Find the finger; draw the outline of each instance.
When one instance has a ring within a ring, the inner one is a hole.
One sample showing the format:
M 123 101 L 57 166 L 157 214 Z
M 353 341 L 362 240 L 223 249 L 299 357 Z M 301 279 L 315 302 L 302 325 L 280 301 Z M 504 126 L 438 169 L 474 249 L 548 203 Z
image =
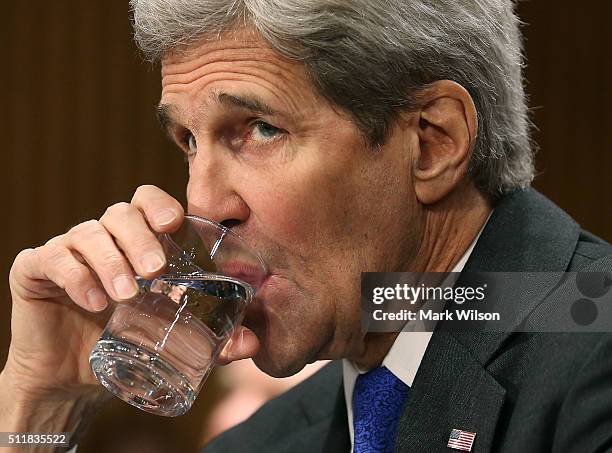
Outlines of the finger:
M 79 253 L 98 276 L 107 292 L 114 300 L 119 301 L 131 299 L 137 294 L 138 289 L 133 270 L 127 259 L 119 249 L 108 231 L 98 222 L 98 221 L 92 220 L 76 226 L 67 233 L 68 248 Z
M 34 250 L 26 259 L 25 265 L 29 278 L 37 280 L 48 280 L 64 290 L 71 300 L 81 307 L 89 311 L 96 312 L 104 310 L 108 304 L 106 295 L 95 279 L 90 269 L 76 259 L 69 249 L 61 245 L 51 243 Z
M 253 331 L 243 326 L 239 326 L 234 332 L 221 352 L 217 360 L 217 364 L 224 365 L 229 364 L 230 362 L 247 358 L 250 358 L 256 355 L 260 348 L 260 343 Z
M 165 266 L 166 262 L 165 254 L 161 245 L 145 220 L 141 211 L 133 205 L 128 203 L 117 203 L 107 209 L 99 222 L 110 234 L 116 243 L 126 256 L 139 276 L 150 279 L 158 275 Z
M 142 211 L 147 221 L 153 230 L 157 232 L 171 232 L 177 230 L 183 220 L 184 211 L 180 203 L 171 196 L 156 186 L 150 185 L 142 185 L 136 191 L 130 203 Z

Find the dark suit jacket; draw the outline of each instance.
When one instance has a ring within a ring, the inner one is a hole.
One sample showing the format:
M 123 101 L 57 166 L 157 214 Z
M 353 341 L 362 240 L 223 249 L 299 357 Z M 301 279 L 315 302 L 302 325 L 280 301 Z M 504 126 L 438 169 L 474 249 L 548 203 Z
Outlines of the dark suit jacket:
M 574 452 L 579 453 L 612 451 L 612 333 L 454 333 L 437 330 L 433 335 L 417 374 L 398 426 L 396 450 L 400 452 L 450 452 L 446 445 L 452 428 L 456 428 L 477 433 L 472 452 Z M 465 267 L 465 271 L 514 271 L 518 272 L 559 271 L 612 271 L 612 246 L 584 231 L 565 213 L 536 191 L 529 189 L 508 194 L 500 200 Z M 350 446 L 340 360 L 331 363 L 306 381 L 265 405 L 245 422 L 225 432 L 203 449 L 203 453 L 222 452 L 349 452 Z M 531 303 L 516 307 L 517 324 L 537 307 L 548 288 L 529 288 L 534 294 Z

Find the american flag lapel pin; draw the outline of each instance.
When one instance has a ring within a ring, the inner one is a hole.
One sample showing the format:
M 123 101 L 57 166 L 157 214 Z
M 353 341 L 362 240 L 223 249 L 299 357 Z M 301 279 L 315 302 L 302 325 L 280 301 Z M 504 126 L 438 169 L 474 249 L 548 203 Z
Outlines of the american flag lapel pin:
M 458 450 L 470 452 L 472 448 L 476 434 L 476 433 L 469 432 L 458 429 L 452 429 L 448 442 L 447 447 Z

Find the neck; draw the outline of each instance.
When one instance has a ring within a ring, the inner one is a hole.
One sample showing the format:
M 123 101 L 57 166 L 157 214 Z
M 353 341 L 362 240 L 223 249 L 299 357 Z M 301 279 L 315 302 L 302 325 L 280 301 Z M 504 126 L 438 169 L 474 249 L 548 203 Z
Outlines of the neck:
M 463 256 L 482 228 L 491 212 L 492 208 L 488 199 L 473 187 L 467 187 L 436 205 L 426 208 L 425 218 L 418 252 L 407 265 L 405 269 L 414 272 L 450 272 Z
M 425 206 L 424 220 L 422 228 L 421 242 L 416 255 L 403 266 L 403 271 L 412 272 L 450 272 L 463 256 L 483 226 L 492 209 L 490 202 L 475 187 L 471 185 L 460 190 L 433 206 Z M 368 369 L 380 365 L 400 332 L 391 333 L 367 333 L 364 339 L 364 346 L 359 356 L 351 359 L 362 368 Z

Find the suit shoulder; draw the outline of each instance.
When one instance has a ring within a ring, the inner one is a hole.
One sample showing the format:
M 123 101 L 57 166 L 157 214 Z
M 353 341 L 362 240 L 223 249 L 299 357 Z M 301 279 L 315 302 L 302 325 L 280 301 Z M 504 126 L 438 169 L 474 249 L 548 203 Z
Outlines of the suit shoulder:
M 595 261 L 599 261 L 607 257 L 612 257 L 612 245 L 604 240 L 585 230 L 581 230 L 575 250 L 568 268 L 569 271 L 579 271 L 590 265 Z M 603 271 L 608 269 L 600 269 Z
M 328 363 L 315 373 L 300 383 L 266 403 L 258 412 L 274 412 L 284 406 L 288 405 L 292 406 L 305 398 L 319 398 L 328 392 L 331 393 L 332 389 L 337 391 L 337 383 L 341 380 L 342 372 L 342 361 L 339 360 Z
M 235 451 L 245 451 L 245 443 L 249 445 L 248 451 L 265 450 L 279 440 L 279 433 L 288 432 L 299 429 L 308 419 L 307 414 L 304 413 L 303 402 L 318 401 L 323 409 L 326 401 L 331 401 L 335 399 L 333 392 L 338 392 L 338 383 L 341 379 L 342 373 L 342 361 L 335 361 L 326 365 L 320 370 L 299 384 L 276 397 L 266 403 L 245 421 L 226 431 L 214 439 L 199 452 L 204 453 Z

